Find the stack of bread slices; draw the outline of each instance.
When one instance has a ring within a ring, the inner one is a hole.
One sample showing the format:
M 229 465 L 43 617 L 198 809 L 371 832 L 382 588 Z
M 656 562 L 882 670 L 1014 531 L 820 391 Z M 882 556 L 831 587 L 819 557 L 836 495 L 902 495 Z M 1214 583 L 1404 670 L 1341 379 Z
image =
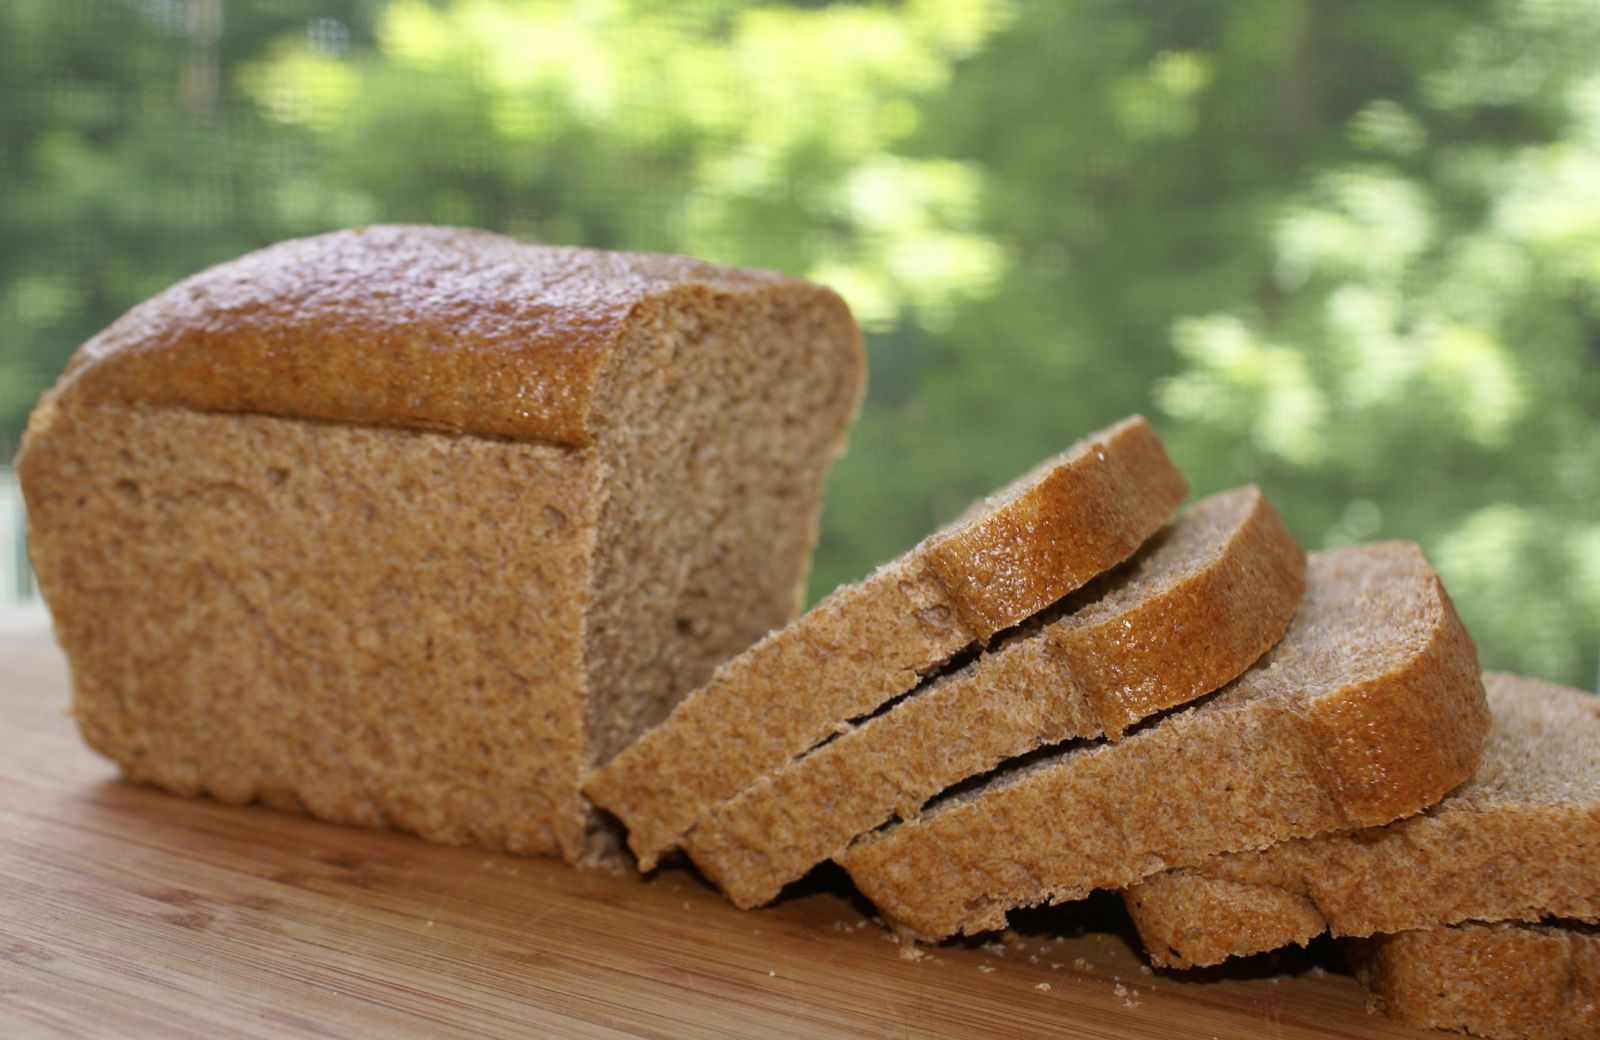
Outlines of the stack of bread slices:
M 1207 964 L 1332 932 L 1345 937 L 1373 999 L 1401 1019 L 1500 1036 L 1600 1036 L 1600 701 L 1511 675 L 1482 678 L 1473 643 L 1424 555 L 1408 542 L 1362 545 L 1305 556 L 1260 490 L 1246 486 L 1183 505 L 1189 490 L 1148 423 L 1132 417 L 1071 446 L 898 558 L 797 616 L 824 476 L 861 398 L 861 336 L 837 295 L 799 280 L 674 258 L 534 246 L 473 230 L 384 225 L 284 243 L 205 271 L 146 301 L 82 347 L 32 417 L 17 465 L 28 506 L 32 556 L 73 671 L 74 715 L 86 740 L 135 779 L 185 793 L 299 809 L 332 821 L 404 828 L 431 840 L 582 860 L 611 856 L 619 820 L 642 870 L 680 849 L 740 908 L 762 905 L 821 862 L 835 860 L 903 936 L 930 941 L 1002 927 L 1010 910 L 1121 890 L 1157 964 Z
M 1084 439 L 860 582 L 842 588 L 724 665 L 665 719 L 592 775 L 584 791 L 622 822 L 642 870 L 680 849 L 739 907 L 760 906 L 823 860 L 837 861 L 904 939 L 929 941 L 1005 927 L 1008 910 L 1080 899 L 1096 889 L 1121 890 L 1156 965 L 1185 968 L 1307 940 L 1324 931 L 1360 938 L 1349 954 L 1374 1003 L 1403 1021 L 1507 1037 L 1592 1035 L 1599 1025 L 1600 939 L 1587 923 L 1600 919 L 1600 700 L 1509 675 L 1483 678 L 1472 639 L 1418 547 L 1395 541 L 1305 555 L 1254 486 L 1217 494 L 1179 509 L 1187 489 L 1148 424 L 1136 416 Z

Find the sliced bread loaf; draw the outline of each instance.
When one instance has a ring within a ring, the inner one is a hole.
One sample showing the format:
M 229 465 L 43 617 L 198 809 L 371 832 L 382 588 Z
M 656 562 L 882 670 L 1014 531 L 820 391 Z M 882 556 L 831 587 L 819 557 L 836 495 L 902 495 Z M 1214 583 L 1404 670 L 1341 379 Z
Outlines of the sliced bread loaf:
M 1258 851 L 1222 855 L 1147 879 L 1125 891 L 1125 900 L 1154 963 L 1177 967 L 1197 966 L 1305 941 L 1325 930 L 1344 937 L 1403 931 L 1468 920 L 1536 920 L 1546 915 L 1600 920 L 1600 697 L 1502 673 L 1485 677 L 1492 720 L 1481 758 L 1470 780 L 1426 812 L 1383 827 L 1289 842 Z
M 1081 898 L 1094 888 L 1120 888 L 1161 870 L 1193 863 L 1217 852 L 1261 847 L 1293 837 L 1386 822 L 1428 806 L 1471 774 L 1489 721 L 1474 646 L 1433 571 L 1414 544 L 1382 543 L 1317 554 L 1309 560 L 1307 592 L 1284 640 L 1231 685 L 1199 704 L 1148 722 L 1116 744 L 1059 748 L 1003 768 L 983 781 L 935 802 L 915 821 L 902 822 L 858 840 L 839 859 L 863 893 L 903 930 L 930 939 L 1002 927 L 1008 908 Z
M 894 817 L 913 818 L 927 800 L 947 787 L 1037 747 L 1076 738 L 1113 737 L 1138 720 L 1223 686 L 1283 636 L 1304 588 L 1305 557 L 1260 491 L 1251 487 L 1210 497 L 1186 510 L 1169 529 L 1159 533 L 1126 565 L 1101 577 L 1027 622 L 967 665 L 935 676 L 886 710 L 758 780 L 702 818 L 687 834 L 684 847 L 702 871 L 742 908 L 765 902 L 816 864 L 842 851 L 852 839 Z
M 1369 1010 L 1382 1010 L 1399 1022 L 1418 1027 L 1463 1031 L 1490 1040 L 1595 1040 L 1600 1037 L 1600 931 L 1594 925 L 1568 921 L 1550 921 L 1539 924 L 1473 923 L 1416 930 L 1345 942 L 1346 954 L 1369 995 Z
M 1187 489 L 1149 424 L 1135 416 L 1086 439 L 1038 468 L 858 583 L 840 587 L 804 615 L 719 668 L 708 683 L 685 698 L 665 720 L 595 773 L 584 788 L 594 802 L 622 819 L 642 869 L 649 869 L 717 804 L 907 690 L 958 652 L 1024 620 L 1128 557 L 1173 515 Z
M 17 467 L 28 506 L 31 554 L 73 672 L 75 717 L 85 738 L 133 778 L 184 793 L 302 808 L 331 821 L 402 827 L 432 839 L 577 858 L 605 844 L 578 784 L 726 659 L 796 612 L 814 539 L 822 478 L 858 402 L 863 379 L 861 339 L 843 302 L 829 290 L 767 272 L 725 269 L 678 258 L 532 246 L 478 230 L 375 226 L 281 244 L 198 274 L 140 305 L 83 347 L 32 417 Z

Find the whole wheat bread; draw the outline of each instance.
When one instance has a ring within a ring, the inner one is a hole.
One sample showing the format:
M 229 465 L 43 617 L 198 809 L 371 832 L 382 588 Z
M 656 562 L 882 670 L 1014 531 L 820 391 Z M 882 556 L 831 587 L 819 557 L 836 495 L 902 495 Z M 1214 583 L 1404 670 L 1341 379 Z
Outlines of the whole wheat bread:
M 1382 1010 L 1398 1021 L 1412 1026 L 1462 1031 L 1491 1040 L 1595 1040 L 1600 1037 L 1600 930 L 1591 924 L 1551 920 L 1540 924 L 1472 923 L 1417 930 L 1346 941 L 1346 953 L 1368 994 L 1369 1010 Z
M 1216 852 L 1263 847 L 1285 839 L 1386 822 L 1428 806 L 1472 772 L 1489 720 L 1474 646 L 1433 571 L 1414 544 L 1382 543 L 1317 554 L 1309 560 L 1307 592 L 1285 638 L 1239 679 L 1201 703 L 1148 722 L 1116 744 L 1059 748 L 1003 768 L 983 781 L 933 803 L 921 816 L 861 838 L 839 859 L 863 893 L 903 931 L 929 939 L 1002 927 L 1009 908 L 1080 898 L 1095 888 L 1122 888 L 1150 874 L 1199 861 Z
M 666 719 L 596 773 L 584 787 L 595 803 L 615 814 L 627 826 L 628 842 L 646 871 L 715 806 L 913 686 L 959 652 L 1024 620 L 1128 557 L 1178 509 L 1187 487 L 1147 422 L 1134 416 L 1086 439 L 1039 467 L 860 582 L 838 588 L 804 615 L 719 668 L 707 684 L 686 697 Z
M 1325 930 L 1346 937 L 1405 931 L 1464 921 L 1537 920 L 1545 915 L 1600 920 L 1600 699 L 1579 691 L 1509 675 L 1491 674 L 1485 678 L 1492 720 L 1481 758 L 1470 780 L 1424 813 L 1383 827 L 1290 842 L 1259 851 L 1220 856 L 1147 879 L 1125 891 L 1125 900 L 1154 963 L 1177 967 L 1205 964 L 1306 941 Z
M 1119 737 L 1127 725 L 1217 688 L 1237 676 L 1284 634 L 1304 587 L 1305 556 L 1258 488 L 1249 487 L 1211 497 L 1187 509 L 1170 528 L 1159 533 L 1127 564 L 1099 578 L 1030 620 L 971 662 L 930 679 L 886 710 L 757 781 L 701 819 L 688 833 L 684 847 L 702 871 L 742 908 L 769 901 L 786 884 L 893 816 L 913 818 L 927 800 L 948 786 L 1037 747 L 1076 738 Z
M 74 712 L 85 738 L 134 779 L 236 802 L 258 799 L 341 822 L 402 827 L 432 839 L 577 858 L 604 843 L 578 785 L 587 771 L 664 716 L 685 690 L 797 609 L 815 533 L 821 480 L 859 400 L 864 367 L 859 334 L 841 300 L 828 290 L 766 272 L 729 270 L 682 259 L 531 246 L 479 231 L 378 226 L 281 244 L 201 273 L 139 306 L 83 347 L 32 417 L 17 467 L 28 506 L 31 553 L 73 671 Z

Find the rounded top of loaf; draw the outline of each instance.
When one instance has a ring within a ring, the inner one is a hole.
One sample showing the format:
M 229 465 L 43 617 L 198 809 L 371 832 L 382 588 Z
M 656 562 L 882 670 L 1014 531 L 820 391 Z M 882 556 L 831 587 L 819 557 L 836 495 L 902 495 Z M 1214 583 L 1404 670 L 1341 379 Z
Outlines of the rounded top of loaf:
M 734 294 L 767 293 L 792 297 L 795 306 L 826 310 L 839 322 L 841 341 L 859 356 L 859 335 L 842 300 L 828 289 L 767 271 L 727 268 L 680 257 L 533 245 L 477 229 L 385 224 L 286 241 L 204 270 L 137 306 L 78 350 L 58 391 L 91 403 L 126 403 L 340 421 L 585 445 L 594 440 L 593 404 L 625 330 L 653 307 L 680 305 L 711 315 Z

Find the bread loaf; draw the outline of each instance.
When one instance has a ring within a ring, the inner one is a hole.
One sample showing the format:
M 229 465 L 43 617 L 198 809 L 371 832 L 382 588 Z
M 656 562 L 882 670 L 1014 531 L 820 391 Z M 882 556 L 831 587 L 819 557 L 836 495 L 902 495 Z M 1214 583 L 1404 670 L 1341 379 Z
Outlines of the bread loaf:
M 861 396 L 862 342 L 843 302 L 828 290 L 766 272 L 732 270 L 676 258 L 539 247 L 472 230 L 389 225 L 288 242 L 208 270 L 143 303 L 83 347 L 31 418 L 17 468 L 27 502 L 32 556 L 73 671 L 74 712 L 85 738 L 133 779 L 236 802 L 258 799 L 340 822 L 401 827 L 433 840 L 579 858 L 605 844 L 579 782 L 708 677 L 715 665 L 787 620 L 798 607 L 815 533 L 821 480 Z

